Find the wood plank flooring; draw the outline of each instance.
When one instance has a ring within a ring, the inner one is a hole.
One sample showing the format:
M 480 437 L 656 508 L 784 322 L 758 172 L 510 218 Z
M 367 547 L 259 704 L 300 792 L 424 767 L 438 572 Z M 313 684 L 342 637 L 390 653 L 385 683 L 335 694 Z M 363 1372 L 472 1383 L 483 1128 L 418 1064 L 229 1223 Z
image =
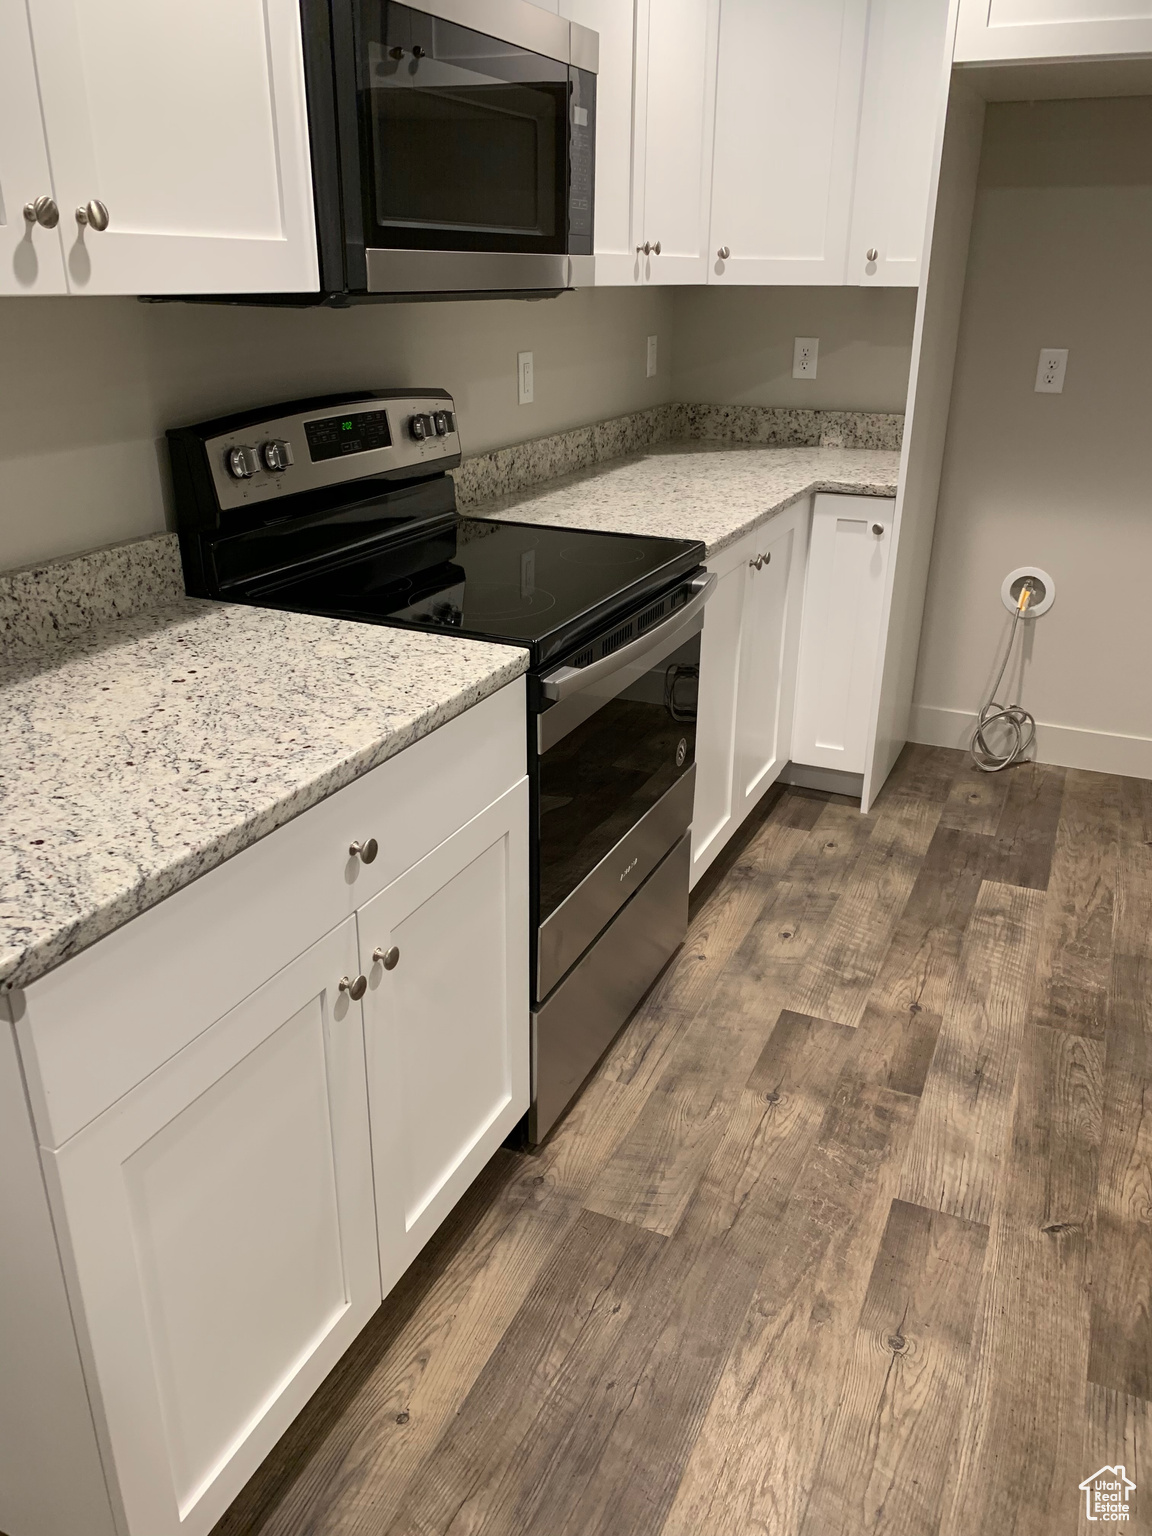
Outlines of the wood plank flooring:
M 788 788 L 773 800 L 695 895 L 689 937 L 547 1144 L 534 1152 L 501 1151 L 216 1529 L 216 1536 L 1067 1536 L 1091 1531 L 1078 1484 L 1104 1464 L 1122 1464 L 1137 1484 L 1129 1530 L 1152 1536 L 1152 784 L 1037 765 L 981 776 L 960 753 L 909 746 L 870 816 L 837 797 Z

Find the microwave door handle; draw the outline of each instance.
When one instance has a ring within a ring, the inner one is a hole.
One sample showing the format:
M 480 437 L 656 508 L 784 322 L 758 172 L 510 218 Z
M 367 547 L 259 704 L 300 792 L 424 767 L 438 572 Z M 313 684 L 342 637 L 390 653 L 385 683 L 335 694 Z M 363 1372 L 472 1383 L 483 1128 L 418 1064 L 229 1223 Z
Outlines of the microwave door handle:
M 627 645 L 583 668 L 564 666 L 541 678 L 543 696 L 552 701 L 560 701 L 577 693 L 642 658 L 647 654 L 666 645 L 680 633 L 689 630 L 711 596 L 717 581 L 716 573 L 706 573 L 691 582 L 692 598 L 661 624 Z

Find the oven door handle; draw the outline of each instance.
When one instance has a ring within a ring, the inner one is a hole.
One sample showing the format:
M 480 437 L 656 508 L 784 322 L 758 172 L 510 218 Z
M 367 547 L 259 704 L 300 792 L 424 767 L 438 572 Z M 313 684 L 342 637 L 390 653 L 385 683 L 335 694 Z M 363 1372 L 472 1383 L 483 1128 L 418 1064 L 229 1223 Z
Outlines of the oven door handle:
M 691 585 L 693 596 L 669 618 L 640 638 L 583 668 L 564 666 L 541 678 L 543 696 L 552 701 L 560 701 L 577 693 L 634 662 L 674 639 L 682 632 L 688 630 L 711 596 L 717 581 L 716 573 L 711 572 L 694 579 Z

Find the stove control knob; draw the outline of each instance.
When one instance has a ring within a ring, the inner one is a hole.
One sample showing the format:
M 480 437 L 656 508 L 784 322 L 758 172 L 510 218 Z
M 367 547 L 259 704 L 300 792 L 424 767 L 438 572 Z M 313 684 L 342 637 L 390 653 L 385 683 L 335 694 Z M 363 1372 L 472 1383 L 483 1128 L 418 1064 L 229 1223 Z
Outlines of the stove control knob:
M 433 416 L 435 431 L 438 436 L 443 436 L 448 434 L 450 430 L 447 418 L 447 413 L 443 411 L 436 411 Z
M 456 420 L 454 412 L 450 410 L 446 410 L 441 413 L 445 420 L 447 433 L 454 433 L 456 430 Z
M 291 446 L 287 441 L 277 439 L 264 443 L 261 450 L 263 461 L 267 470 L 271 472 L 278 472 L 294 465 L 294 456 Z
M 255 449 L 249 446 L 237 446 L 228 451 L 226 457 L 226 468 L 232 477 L 238 479 L 247 479 L 257 474 L 261 466 Z
M 424 441 L 434 435 L 435 428 L 431 416 L 424 414 L 416 414 L 411 417 L 409 423 L 409 431 L 412 438 L 418 441 Z

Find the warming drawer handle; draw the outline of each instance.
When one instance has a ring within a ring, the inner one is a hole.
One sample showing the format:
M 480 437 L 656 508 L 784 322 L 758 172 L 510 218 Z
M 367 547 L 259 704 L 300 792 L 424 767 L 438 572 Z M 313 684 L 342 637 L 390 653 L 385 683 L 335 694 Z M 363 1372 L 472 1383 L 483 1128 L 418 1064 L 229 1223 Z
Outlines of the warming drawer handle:
M 716 585 L 717 575 L 713 572 L 694 579 L 691 585 L 693 596 L 662 623 L 627 645 L 583 668 L 562 667 L 540 680 L 545 699 L 556 701 L 563 700 L 627 666 L 660 647 L 688 626 L 702 610 Z

